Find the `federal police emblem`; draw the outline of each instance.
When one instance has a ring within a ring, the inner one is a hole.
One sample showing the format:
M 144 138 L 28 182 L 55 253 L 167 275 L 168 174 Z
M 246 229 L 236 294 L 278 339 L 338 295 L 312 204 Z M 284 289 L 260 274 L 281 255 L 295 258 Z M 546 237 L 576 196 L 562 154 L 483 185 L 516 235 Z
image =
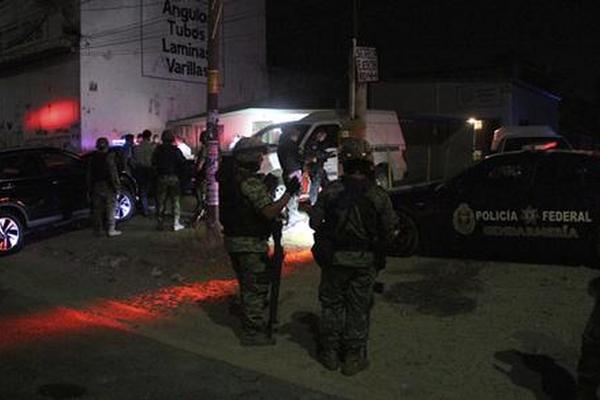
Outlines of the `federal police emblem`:
M 473 233 L 475 229 L 476 223 L 475 216 L 473 210 L 465 203 L 461 203 L 458 207 L 453 214 L 453 226 L 455 230 L 459 233 L 463 235 L 469 235 Z

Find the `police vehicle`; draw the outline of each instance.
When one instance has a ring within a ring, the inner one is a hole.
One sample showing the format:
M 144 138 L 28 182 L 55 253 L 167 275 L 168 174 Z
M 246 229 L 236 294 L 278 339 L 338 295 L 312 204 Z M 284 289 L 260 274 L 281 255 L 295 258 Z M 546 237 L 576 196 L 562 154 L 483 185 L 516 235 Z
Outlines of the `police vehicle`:
M 488 157 L 448 181 L 401 187 L 390 192 L 392 201 L 401 221 L 401 234 L 393 252 L 397 255 L 409 255 L 416 252 L 431 253 L 451 251 L 459 254 L 480 253 L 493 256 L 546 255 L 557 261 L 568 259 L 596 259 L 600 253 L 599 219 L 600 215 L 600 155 L 590 152 L 562 150 L 548 151 L 525 150 L 498 154 Z

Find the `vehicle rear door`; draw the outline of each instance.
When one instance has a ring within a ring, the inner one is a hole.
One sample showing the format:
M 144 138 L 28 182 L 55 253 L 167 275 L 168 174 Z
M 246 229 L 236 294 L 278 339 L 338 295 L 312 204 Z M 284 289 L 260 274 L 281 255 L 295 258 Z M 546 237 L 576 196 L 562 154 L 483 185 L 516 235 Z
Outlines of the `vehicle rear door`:
M 59 210 L 65 220 L 75 216 L 86 213 L 88 209 L 87 197 L 88 191 L 86 179 L 86 167 L 84 162 L 78 157 L 69 153 L 56 150 L 46 150 L 40 153 L 44 173 L 50 181 L 53 186 Z
M 49 222 L 56 217 L 58 211 L 57 204 L 54 200 L 51 182 L 48 179 L 42 172 L 41 163 L 38 152 L 14 152 L 0 156 L 0 197 L 3 201 L 19 205 L 25 208 L 29 221 L 28 225 L 33 226 Z

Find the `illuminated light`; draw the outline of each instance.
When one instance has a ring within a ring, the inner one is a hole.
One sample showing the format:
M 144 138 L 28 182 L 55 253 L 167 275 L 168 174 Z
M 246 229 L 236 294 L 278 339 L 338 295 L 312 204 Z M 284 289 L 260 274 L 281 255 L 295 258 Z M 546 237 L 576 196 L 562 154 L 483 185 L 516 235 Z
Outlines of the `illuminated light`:
M 541 151 L 553 149 L 557 147 L 558 146 L 558 142 L 554 141 L 553 142 L 549 142 L 535 147 L 537 148 L 535 149 L 543 150 Z
M 467 123 L 471 124 L 475 130 L 479 130 L 483 128 L 483 121 L 475 118 L 473 117 L 472 117 L 467 120 Z
M 61 100 L 54 102 L 50 102 L 39 108 L 27 112 L 24 119 L 24 125 L 26 130 L 31 131 L 43 130 L 50 131 L 61 129 L 67 129 L 79 121 L 79 103 L 74 100 Z
M 95 328 L 103 328 L 130 332 L 132 324 L 156 322 L 167 317 L 166 312 L 187 304 L 193 304 L 225 301 L 236 293 L 238 285 L 235 279 L 227 280 L 215 280 L 165 288 L 149 293 L 122 300 L 100 300 L 81 310 L 61 307 L 25 316 L 0 318 L 0 352 L 33 342 L 47 339 L 57 336 L 76 333 Z M 303 264 L 307 264 L 313 261 L 311 250 L 295 250 L 286 252 L 282 275 L 286 277 L 295 271 Z

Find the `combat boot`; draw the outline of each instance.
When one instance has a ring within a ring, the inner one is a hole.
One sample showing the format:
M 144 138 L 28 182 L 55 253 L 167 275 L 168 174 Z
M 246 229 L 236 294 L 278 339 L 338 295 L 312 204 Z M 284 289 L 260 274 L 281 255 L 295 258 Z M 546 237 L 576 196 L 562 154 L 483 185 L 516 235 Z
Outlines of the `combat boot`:
M 268 346 L 276 344 L 276 340 L 274 337 L 270 337 L 264 333 L 260 332 L 255 333 L 244 333 L 240 339 L 240 344 L 243 346 Z
M 364 349 L 352 349 L 347 352 L 344 359 L 341 370 L 341 374 L 348 376 L 352 376 L 364 370 L 369 366 L 369 362 L 365 354 Z
M 339 352 L 335 349 L 323 349 L 318 352 L 317 356 L 317 360 L 327 369 L 331 371 L 335 371 L 339 369 L 340 365 Z
M 118 230 L 116 230 L 115 224 L 110 224 L 108 228 L 107 234 L 109 237 L 113 237 L 118 236 L 122 234 L 122 232 Z

